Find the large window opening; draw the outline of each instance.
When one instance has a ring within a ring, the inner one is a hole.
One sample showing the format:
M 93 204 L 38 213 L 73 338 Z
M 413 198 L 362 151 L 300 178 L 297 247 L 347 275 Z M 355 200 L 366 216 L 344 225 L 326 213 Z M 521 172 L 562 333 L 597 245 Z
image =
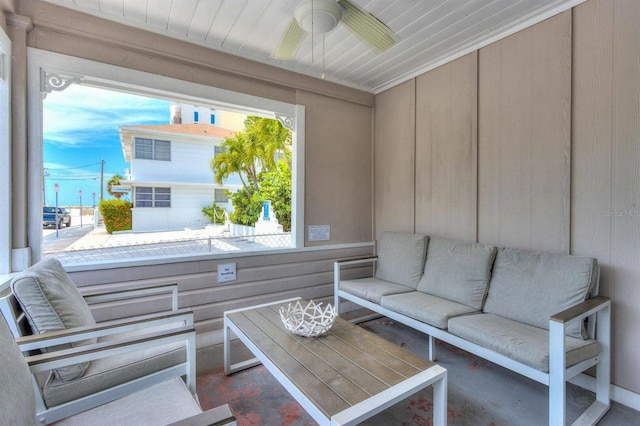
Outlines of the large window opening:
M 161 77 L 147 78 L 141 73 L 32 49 L 30 78 L 39 80 L 42 120 L 42 138 L 33 149 L 40 152 L 42 160 L 37 171 L 42 177 L 39 191 L 43 206 L 59 206 L 69 211 L 72 219 L 68 227 L 43 227 L 42 217 L 37 219 L 41 238 L 40 257 L 55 256 L 66 265 L 96 264 L 111 261 L 144 262 L 151 257 L 184 259 L 185 254 L 201 256 L 266 252 L 299 247 L 301 238 L 301 171 L 298 151 L 303 143 L 302 133 L 295 124 L 303 109 L 297 106 Z M 197 119 L 202 115 L 215 117 L 210 124 Z M 51 65 L 52 61 L 64 65 L 63 70 Z M 153 88 L 140 81 L 155 81 Z M 54 87 L 49 84 L 52 77 L 59 83 Z
M 10 198 L 11 190 L 11 146 L 10 131 L 11 125 L 10 102 L 10 86 L 11 82 L 10 78 L 11 64 L 11 44 L 10 39 L 0 27 L 0 204 L 3 206 L 0 210 L 0 274 L 6 274 L 11 272 L 11 261 L 12 257 L 11 242 L 11 214 L 12 206 Z

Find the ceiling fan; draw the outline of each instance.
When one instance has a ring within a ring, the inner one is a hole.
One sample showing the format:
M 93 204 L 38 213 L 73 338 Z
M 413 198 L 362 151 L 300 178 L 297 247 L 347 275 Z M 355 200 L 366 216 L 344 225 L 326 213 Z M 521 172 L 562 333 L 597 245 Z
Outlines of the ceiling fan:
M 387 26 L 374 16 L 348 0 L 303 0 L 296 8 L 292 18 L 271 56 L 276 59 L 284 59 L 293 57 L 308 33 L 323 34 L 332 30 L 341 22 L 374 51 L 380 53 L 388 49 L 398 41 L 399 37 Z

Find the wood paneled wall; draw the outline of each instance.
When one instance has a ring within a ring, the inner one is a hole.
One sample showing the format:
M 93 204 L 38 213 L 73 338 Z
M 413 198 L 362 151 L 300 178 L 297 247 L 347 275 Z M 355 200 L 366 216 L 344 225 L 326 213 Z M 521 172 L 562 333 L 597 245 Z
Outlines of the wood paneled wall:
M 420 76 L 416 80 L 416 123 L 415 222 L 416 232 L 463 240 L 476 240 L 477 227 L 477 52 L 474 52 Z
M 375 112 L 374 181 L 374 206 L 375 234 L 378 239 L 383 230 L 415 232 L 414 214 L 415 192 L 415 100 L 415 81 L 411 80 L 381 94 L 376 97 L 377 106 Z
M 635 328 L 640 321 L 640 2 L 632 0 L 592 0 L 477 51 L 477 85 L 469 87 L 475 73 L 462 63 L 474 63 L 471 56 L 453 62 L 376 96 L 375 235 L 387 229 L 411 230 L 498 245 L 596 257 L 602 267 L 601 292 L 613 298 L 613 383 L 640 395 L 640 346 L 636 345 Z M 474 138 L 463 135 L 463 129 L 477 128 L 477 150 L 461 155 Z M 477 237 L 471 231 L 469 216 L 449 216 L 466 208 L 466 214 L 476 215 Z M 463 190 L 476 185 L 475 199 Z M 397 194 L 389 194 L 395 187 L 388 184 L 404 185 Z M 467 172 L 477 161 L 477 174 Z M 410 159 L 415 149 L 415 165 Z
M 602 292 L 613 299 L 613 382 L 624 388 L 640 393 L 640 348 L 635 337 L 637 326 L 640 321 L 640 1 L 592 0 L 574 9 L 574 34 L 572 176 L 572 199 L 571 244 L 573 253 L 597 257 L 602 269 L 601 282 Z
M 299 296 L 319 300 L 333 301 L 333 263 L 336 259 L 369 255 L 373 254 L 373 246 L 327 250 L 310 250 L 301 252 L 209 260 L 189 261 L 140 266 L 71 272 L 70 276 L 81 292 L 117 289 L 173 283 L 179 283 L 179 307 L 191 307 L 194 311 L 197 333 L 202 333 L 222 330 L 223 311 Z M 97 321 L 109 320 L 165 310 L 171 307 L 169 296 L 156 296 L 125 302 L 119 301 L 91 306 Z M 237 281 L 217 284 L 217 273 L 218 263 L 237 262 Z M 371 272 L 370 266 L 345 269 L 344 273 L 347 278 L 359 277 Z
M 373 240 L 372 185 L 372 151 L 373 113 L 372 108 L 308 92 L 300 91 L 298 95 L 298 103 L 305 105 L 305 137 L 307 141 L 305 155 L 309 160 L 305 162 L 305 205 L 311 208 L 305 208 L 305 225 L 331 225 L 331 244 L 341 244 Z M 305 234 L 305 246 L 322 245 L 328 242 L 310 242 Z M 320 203 L 319 196 L 324 198 Z
M 478 240 L 483 243 L 528 249 L 536 249 L 564 253 L 569 253 L 570 141 L 571 72 L 571 12 L 567 11 L 480 50 L 479 75 L 479 177 Z

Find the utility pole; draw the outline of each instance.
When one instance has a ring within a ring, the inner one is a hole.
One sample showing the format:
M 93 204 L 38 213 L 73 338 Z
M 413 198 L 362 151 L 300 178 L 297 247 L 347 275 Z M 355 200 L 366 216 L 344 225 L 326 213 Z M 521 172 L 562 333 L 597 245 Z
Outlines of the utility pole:
M 103 192 L 104 182 L 103 184 L 104 178 L 104 159 L 102 159 L 101 162 L 101 169 L 100 188 L 100 201 L 104 200 L 103 199 Z

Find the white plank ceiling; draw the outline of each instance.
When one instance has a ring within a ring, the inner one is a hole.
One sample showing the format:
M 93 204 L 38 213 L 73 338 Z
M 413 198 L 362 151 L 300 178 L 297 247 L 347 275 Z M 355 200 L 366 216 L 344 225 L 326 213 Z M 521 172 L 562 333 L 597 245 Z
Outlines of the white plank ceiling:
M 375 93 L 379 92 L 448 61 L 579 4 L 585 0 L 354 0 L 351 1 L 375 16 L 396 32 L 401 41 L 382 54 L 375 54 L 341 23 L 324 37 L 324 61 L 321 35 L 307 36 L 294 59 L 277 60 L 270 57 L 300 0 L 45 0 L 54 4 L 242 57 L 320 78 L 324 67 L 326 80 Z

